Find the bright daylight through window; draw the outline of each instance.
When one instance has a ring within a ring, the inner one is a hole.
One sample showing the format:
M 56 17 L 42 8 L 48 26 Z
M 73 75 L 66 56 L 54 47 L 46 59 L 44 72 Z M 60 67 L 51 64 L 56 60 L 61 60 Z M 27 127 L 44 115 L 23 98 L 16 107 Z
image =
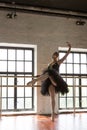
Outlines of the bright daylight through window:
M 27 78 L 26 76 L 33 76 L 34 74 L 34 50 L 33 48 L 29 48 L 9 47 L 0 47 L 0 76 L 4 76 L 2 78 L 2 83 L 3 87 L 2 88 L 2 111 L 10 111 L 27 110 L 32 110 L 34 108 L 33 93 L 34 92 L 33 88 L 25 86 L 30 79 L 31 81 L 31 78 Z M 17 86 L 19 87 L 16 87 Z

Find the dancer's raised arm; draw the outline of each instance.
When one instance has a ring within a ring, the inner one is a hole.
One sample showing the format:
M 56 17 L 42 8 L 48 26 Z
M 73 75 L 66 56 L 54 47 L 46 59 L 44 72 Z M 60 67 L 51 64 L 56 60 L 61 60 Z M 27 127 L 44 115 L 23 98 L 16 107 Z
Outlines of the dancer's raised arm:
M 59 66 L 61 63 L 63 63 L 64 59 L 65 61 L 66 59 L 69 54 L 71 50 L 71 45 L 68 41 L 67 43 L 69 48 L 67 52 L 64 56 L 64 57 L 59 60 L 58 61 Z

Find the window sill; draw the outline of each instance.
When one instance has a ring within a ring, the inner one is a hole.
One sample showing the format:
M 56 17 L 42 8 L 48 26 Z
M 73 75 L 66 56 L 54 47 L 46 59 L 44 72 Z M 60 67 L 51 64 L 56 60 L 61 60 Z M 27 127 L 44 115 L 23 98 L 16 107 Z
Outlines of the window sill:
M 2 112 L 2 116 L 15 116 L 19 115 L 17 116 L 25 115 L 29 115 L 36 114 L 36 111 L 15 111 L 17 112 L 11 111 L 12 112 L 8 111 L 10 112 Z

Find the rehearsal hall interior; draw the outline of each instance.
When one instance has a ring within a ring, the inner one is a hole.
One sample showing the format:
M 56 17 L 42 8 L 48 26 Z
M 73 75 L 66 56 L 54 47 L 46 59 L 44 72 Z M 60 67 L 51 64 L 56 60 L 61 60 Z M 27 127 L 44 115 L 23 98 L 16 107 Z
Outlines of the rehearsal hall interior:
M 0 130 L 57 130 L 87 130 L 87 0 L 37 0 L 0 0 Z

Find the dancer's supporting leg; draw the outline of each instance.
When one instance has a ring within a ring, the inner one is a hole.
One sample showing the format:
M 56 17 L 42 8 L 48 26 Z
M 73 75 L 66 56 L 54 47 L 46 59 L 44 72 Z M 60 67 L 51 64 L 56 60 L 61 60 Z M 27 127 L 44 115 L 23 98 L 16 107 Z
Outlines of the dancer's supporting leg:
M 49 92 L 51 100 L 51 113 L 52 121 L 54 121 L 54 117 L 55 107 L 55 88 L 52 84 L 49 88 Z

